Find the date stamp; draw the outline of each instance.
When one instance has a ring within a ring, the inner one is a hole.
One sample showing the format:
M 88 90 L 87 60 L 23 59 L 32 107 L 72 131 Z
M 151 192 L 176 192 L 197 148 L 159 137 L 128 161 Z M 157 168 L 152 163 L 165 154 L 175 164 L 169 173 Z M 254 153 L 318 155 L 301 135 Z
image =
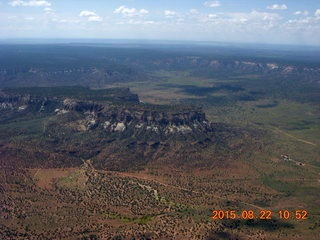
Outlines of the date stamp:
M 304 220 L 308 219 L 307 214 L 308 216 L 308 212 L 305 210 L 296 210 L 292 211 L 288 210 L 281 210 L 276 212 L 269 210 L 256 210 L 258 211 L 248 210 L 239 211 L 233 210 L 213 210 L 212 212 L 213 214 L 212 219 L 216 220 L 229 219 L 237 219 L 244 220 L 251 219 L 270 220 L 275 219 L 275 218 L 287 220 L 291 219 L 300 220 Z

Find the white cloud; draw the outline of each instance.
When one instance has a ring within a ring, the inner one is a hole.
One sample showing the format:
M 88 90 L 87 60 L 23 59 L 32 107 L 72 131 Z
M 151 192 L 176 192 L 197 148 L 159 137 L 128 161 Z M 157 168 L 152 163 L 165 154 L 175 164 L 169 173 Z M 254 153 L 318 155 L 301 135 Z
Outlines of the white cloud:
M 317 17 L 320 17 L 320 9 L 317 9 L 315 13 L 316 18 Z
M 275 13 L 261 12 L 256 11 L 252 11 L 248 13 L 230 13 L 226 15 L 230 18 L 227 18 L 222 20 L 226 22 L 243 23 L 250 22 L 254 24 L 259 24 L 257 23 L 263 24 L 276 22 L 282 19 L 279 15 Z
M 32 7 L 50 7 L 51 5 L 51 3 L 47 1 L 43 0 L 35 0 L 27 1 L 19 0 L 15 0 L 8 3 L 8 4 L 12 6 L 13 7 L 19 6 Z
M 266 9 L 275 10 L 287 10 L 288 8 L 285 4 L 279 5 L 281 4 L 274 4 L 266 7 L 268 8 Z
M 305 15 L 305 16 L 309 14 L 309 12 L 307 11 L 298 11 L 294 12 L 294 15 Z
M 142 9 L 139 11 L 141 14 L 148 14 L 150 12 L 148 10 Z
M 125 17 L 141 17 L 146 16 L 149 12 L 148 10 L 144 9 L 128 8 L 125 6 L 121 6 L 113 11 L 115 12 L 113 13 L 117 14 L 121 14 Z
M 193 18 L 192 21 L 194 21 L 194 19 L 198 19 L 196 20 L 200 23 L 215 23 L 220 22 L 220 23 L 224 20 L 220 18 L 219 17 L 217 14 L 202 14 L 204 15 L 200 14 L 202 15 L 197 15 L 196 18 Z M 191 15 L 190 17 L 192 17 Z
M 97 16 L 97 14 L 95 12 L 84 10 L 85 11 L 81 11 L 79 15 L 80 17 L 84 17 Z
M 129 24 L 134 25 L 153 25 L 157 23 L 153 21 L 144 21 L 133 19 L 127 19 L 127 20 L 116 23 L 119 25 L 125 25 Z
M 24 19 L 28 21 L 30 21 L 34 20 L 34 17 L 25 17 Z
M 209 7 L 217 7 L 221 6 L 221 5 L 220 1 L 208 1 L 204 3 L 204 6 Z
M 295 19 L 291 20 L 293 19 L 287 21 L 287 23 L 291 24 L 295 24 L 295 28 L 299 27 L 298 26 L 297 24 L 308 24 L 312 23 L 313 19 L 309 17 L 308 18 L 300 19 Z
M 210 19 L 217 18 L 219 16 L 215 14 L 208 14 L 207 18 L 208 17 Z
M 250 14 L 251 18 L 254 19 L 259 19 L 265 21 L 277 21 L 283 18 L 278 14 L 265 12 L 252 11 Z
M 169 10 L 165 10 L 164 13 L 165 17 L 167 18 L 171 18 L 177 15 L 178 14 L 174 11 Z
M 48 7 L 47 7 L 42 10 L 46 13 L 44 14 L 50 14 L 54 12 L 54 10 L 52 8 Z
M 81 17 L 87 17 L 87 20 L 90 22 L 99 22 L 103 20 L 100 16 L 95 13 L 96 12 L 91 11 L 83 10 L 85 11 L 81 11 L 79 15 Z
M 91 21 L 97 22 L 101 22 L 103 19 L 99 16 L 90 16 L 88 19 L 89 22 L 93 22 Z

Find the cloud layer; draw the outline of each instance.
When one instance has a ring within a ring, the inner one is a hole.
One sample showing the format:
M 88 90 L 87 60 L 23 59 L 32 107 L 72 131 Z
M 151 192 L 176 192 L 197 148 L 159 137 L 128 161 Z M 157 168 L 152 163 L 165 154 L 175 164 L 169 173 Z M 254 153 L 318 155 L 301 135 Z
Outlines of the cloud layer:
M 266 7 L 268 8 L 266 9 L 275 10 L 287 10 L 288 9 L 287 5 L 283 4 L 279 5 L 281 4 L 274 4 Z
M 103 1 L 79 2 L 75 6 L 76 0 L 61 1 L 55 0 L 11 0 L 6 4 L 1 4 L 0 25 L 0 36 L 7 37 L 21 36 L 26 37 L 32 36 L 59 37 L 87 37 L 90 32 L 93 37 L 110 38 L 141 38 L 185 40 L 227 41 L 286 43 L 304 43 L 320 45 L 320 7 L 314 3 L 311 7 L 307 5 L 292 4 L 275 3 L 270 0 L 267 4 L 263 1 L 245 0 L 253 2 L 246 5 L 242 2 L 200 0 L 196 1 L 190 1 L 175 0 L 174 3 L 160 4 L 149 0 L 137 1 L 127 0 L 127 5 L 119 5 L 114 1 Z
M 119 14 L 120 14 L 125 17 L 141 17 L 146 16 L 149 12 L 148 10 L 144 9 L 128 8 L 125 6 L 121 6 L 114 10 L 114 13 Z

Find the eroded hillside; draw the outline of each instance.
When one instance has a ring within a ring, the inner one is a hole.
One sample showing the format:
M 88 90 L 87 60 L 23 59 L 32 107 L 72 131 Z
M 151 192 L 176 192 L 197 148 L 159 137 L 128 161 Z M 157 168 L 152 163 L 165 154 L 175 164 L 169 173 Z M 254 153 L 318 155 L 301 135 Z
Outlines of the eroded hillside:
M 7 142 L 3 137 L 2 155 L 13 155 L 16 160 L 27 167 L 64 167 L 77 166 L 82 163 L 81 159 L 91 159 L 94 166 L 103 169 L 118 170 L 143 168 L 148 164 L 153 164 L 163 161 L 170 165 L 205 167 L 228 163 L 225 156 L 235 159 L 246 149 L 261 145 L 257 137 L 263 133 L 252 129 L 245 129 L 222 123 L 214 123 L 209 121 L 200 107 L 155 105 L 140 103 L 138 97 L 125 89 L 92 90 L 79 87 L 75 92 L 73 88 L 61 88 L 61 92 L 56 88 L 5 89 L 1 94 L 1 122 L 8 125 L 8 129 L 1 134 L 8 137 Z M 53 96 L 53 92 L 60 92 L 59 95 Z

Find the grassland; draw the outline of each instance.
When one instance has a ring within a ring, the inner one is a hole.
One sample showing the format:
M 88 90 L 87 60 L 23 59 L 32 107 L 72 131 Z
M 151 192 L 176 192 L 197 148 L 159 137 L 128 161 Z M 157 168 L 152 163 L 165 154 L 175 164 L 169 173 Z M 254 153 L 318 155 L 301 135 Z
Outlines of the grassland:
M 122 83 L 106 86 L 121 86 L 130 87 L 131 90 L 139 95 L 141 101 L 151 103 L 162 104 L 187 103 L 198 104 L 204 108 L 208 118 L 213 121 L 244 125 L 250 124 L 261 125 L 265 127 L 278 128 L 287 133 L 294 137 L 308 140 L 316 145 L 320 144 L 319 136 L 320 132 L 319 109 L 317 105 L 312 103 L 303 103 L 279 96 L 274 96 L 270 94 L 266 94 L 246 101 L 241 98 L 243 95 L 252 93 L 256 87 L 255 81 L 260 82 L 262 77 L 257 75 L 247 75 L 229 78 L 203 78 L 190 76 L 189 72 L 165 71 L 154 72 L 154 76 L 161 80 L 155 81 Z M 187 89 L 189 87 L 195 87 L 193 92 Z M 205 91 L 204 93 L 205 88 L 212 88 L 212 91 Z M 252 86 L 247 88 L 248 82 L 252 82 Z M 236 89 L 241 88 L 244 86 L 242 92 Z M 220 100 L 215 103 L 215 99 Z
M 224 183 L 221 189 L 227 190 L 230 182 L 230 189 L 237 189 L 237 184 L 241 182 L 242 189 L 237 191 L 245 193 L 250 189 L 258 189 L 256 198 L 249 194 L 247 199 L 243 194 L 224 195 L 230 200 L 246 202 L 269 208 L 276 212 L 282 209 L 293 211 L 297 209 L 306 209 L 309 213 L 309 221 L 289 221 L 295 228 L 286 232 L 300 233 L 305 238 L 314 239 L 314 231 L 320 228 L 318 224 L 320 217 L 319 203 L 320 195 L 320 137 L 319 106 L 311 102 L 300 102 L 278 94 L 260 94 L 256 82 L 261 82 L 260 75 L 252 75 L 234 76 L 230 78 L 203 78 L 191 76 L 189 72 L 165 71 L 159 71 L 154 74 L 161 80 L 142 83 L 134 82 L 119 86 L 129 86 L 133 92 L 137 93 L 142 101 L 159 104 L 166 103 L 192 103 L 203 107 L 209 119 L 218 122 L 223 122 L 243 126 L 252 126 L 265 131 L 265 150 L 256 150 L 255 159 L 249 161 L 244 157 L 239 164 L 243 170 L 236 177 L 226 173 L 231 169 L 225 170 L 226 174 L 221 179 Z M 281 155 L 288 154 L 293 161 L 284 161 Z M 182 179 L 176 185 L 190 184 L 190 175 L 184 184 Z M 198 184 L 191 189 L 198 189 L 205 188 L 203 184 Z M 248 166 L 253 173 L 249 174 L 244 166 Z M 219 185 L 212 177 L 209 182 Z M 248 205 L 243 205 L 237 209 L 248 208 Z M 166 181 L 171 182 L 176 181 L 176 177 Z M 199 178 L 193 182 L 205 182 Z M 243 87 L 239 91 L 234 87 Z M 245 99 L 246 95 L 254 97 Z M 252 86 L 247 85 L 251 82 Z M 194 173 L 190 174 L 195 177 Z

